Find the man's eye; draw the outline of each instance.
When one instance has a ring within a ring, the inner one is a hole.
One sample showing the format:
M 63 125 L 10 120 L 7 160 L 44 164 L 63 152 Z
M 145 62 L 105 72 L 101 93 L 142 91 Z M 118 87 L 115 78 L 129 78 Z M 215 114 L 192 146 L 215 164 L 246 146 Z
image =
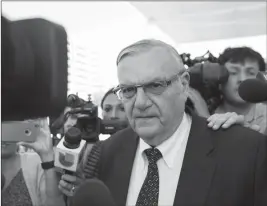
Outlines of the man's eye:
M 127 93 L 132 92 L 136 89 L 133 87 L 124 87 L 126 88 L 122 88 L 121 90 L 123 93 Z
M 107 112 L 111 111 L 111 108 L 104 108 L 104 111 Z
M 234 72 L 230 71 L 229 74 L 232 75 L 236 75 L 237 73 L 238 72 Z
M 146 86 L 149 88 L 154 89 L 161 88 L 163 86 L 162 83 L 156 82 L 155 83 L 151 83 Z

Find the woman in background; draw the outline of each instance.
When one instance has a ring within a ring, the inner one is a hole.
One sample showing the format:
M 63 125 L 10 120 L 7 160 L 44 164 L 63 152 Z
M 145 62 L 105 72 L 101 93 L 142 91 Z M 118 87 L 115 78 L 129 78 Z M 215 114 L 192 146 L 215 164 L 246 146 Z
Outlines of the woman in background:
M 106 120 L 115 120 L 128 121 L 125 113 L 123 104 L 122 103 L 118 98 L 116 94 L 114 94 L 113 89 L 113 87 L 106 92 L 101 101 L 101 106 L 103 119 Z

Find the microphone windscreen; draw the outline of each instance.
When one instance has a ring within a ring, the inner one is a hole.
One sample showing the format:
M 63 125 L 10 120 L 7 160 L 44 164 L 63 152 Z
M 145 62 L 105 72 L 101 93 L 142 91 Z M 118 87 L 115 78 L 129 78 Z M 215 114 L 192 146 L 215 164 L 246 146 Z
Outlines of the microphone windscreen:
M 241 83 L 238 90 L 240 97 L 244 100 L 248 102 L 254 103 L 258 103 L 267 101 L 267 82 L 262 81 L 257 79 L 247 79 Z
M 115 206 L 115 203 L 108 188 L 102 181 L 95 179 L 90 179 L 88 180 L 87 180 L 78 187 L 71 201 L 71 202 L 70 206 Z

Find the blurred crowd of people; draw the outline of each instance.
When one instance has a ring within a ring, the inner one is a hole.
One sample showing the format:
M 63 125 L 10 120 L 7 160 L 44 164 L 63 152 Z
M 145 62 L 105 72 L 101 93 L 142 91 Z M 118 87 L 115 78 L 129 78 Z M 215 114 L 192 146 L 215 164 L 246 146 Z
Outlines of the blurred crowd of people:
M 4 185 L 2 184 L 2 206 L 13 206 L 19 205 L 48 206 L 53 205 L 58 206 L 67 204 L 75 192 L 72 188 L 77 188 L 83 181 L 84 174 L 74 178 L 75 175 L 63 175 L 55 171 L 54 168 L 48 169 L 44 169 L 41 163 L 54 161 L 54 151 L 56 148 L 56 143 L 53 144 L 48 123 L 46 120 L 39 120 L 39 135 L 34 143 L 28 143 L 22 142 L 18 144 L 2 143 L 1 151 L 2 169 L 2 183 L 4 181 Z M 226 48 L 218 58 L 221 65 L 225 66 L 229 73 L 228 81 L 224 84 L 220 85 L 221 97 L 220 105 L 210 114 L 205 101 L 197 90 L 188 87 L 186 98 L 190 98 L 193 104 L 193 112 L 205 118 L 207 122 L 207 126 L 216 131 L 222 128 L 227 130 L 234 125 L 240 125 L 251 129 L 262 134 L 267 138 L 267 103 L 259 103 L 255 104 L 246 102 L 238 95 L 238 88 L 240 83 L 247 79 L 255 78 L 259 72 L 266 72 L 266 64 L 262 56 L 256 51 L 247 47 Z M 120 84 L 126 87 L 116 87 L 109 89 L 103 97 L 100 106 L 102 110 L 102 115 L 104 120 L 120 120 L 126 122 L 134 129 L 140 124 L 149 124 L 145 122 L 137 123 L 133 123 L 131 118 L 134 112 L 124 107 L 135 107 L 142 111 L 138 114 L 140 117 L 149 105 L 148 100 L 142 100 L 148 91 L 153 91 L 162 86 L 157 84 L 149 85 L 144 82 L 144 85 L 135 85 L 135 87 L 127 87 L 126 83 L 131 82 L 131 78 L 142 80 L 142 75 L 147 75 L 146 71 L 139 76 L 131 70 L 128 75 L 123 73 L 118 73 L 118 78 L 126 80 Z M 70 114 L 64 122 L 62 129 L 63 136 L 71 127 L 75 126 L 79 117 L 77 114 Z M 176 104 L 172 102 L 165 105 L 161 105 L 165 111 L 169 110 L 176 114 L 175 110 L 180 108 L 169 107 Z M 136 95 L 139 94 L 135 103 L 125 103 L 124 98 L 131 98 L 131 95 Z M 126 68 L 135 67 L 135 63 L 133 59 L 127 58 L 127 54 L 119 58 L 126 58 L 132 65 Z M 143 134 L 149 136 L 150 131 L 140 130 L 136 129 L 137 133 Z M 61 118 L 72 108 L 66 107 Z M 90 151 L 89 149 L 82 159 L 89 157 Z M 171 66 L 168 62 L 164 62 L 166 67 Z M 170 80 L 166 85 L 172 84 L 174 80 Z M 154 62 L 148 62 L 150 66 L 154 66 Z M 67 197 L 67 200 L 62 202 L 63 196 Z M 145 61 L 142 56 L 139 63 Z M 169 100 L 166 97 L 166 101 L 177 101 L 175 100 Z M 142 91 L 136 88 L 143 87 Z M 29 148 L 33 152 L 27 151 L 27 148 Z M 167 130 L 173 130 L 169 126 Z M 131 192 L 135 190 L 131 186 Z M 119 68 L 119 72 L 123 69 Z

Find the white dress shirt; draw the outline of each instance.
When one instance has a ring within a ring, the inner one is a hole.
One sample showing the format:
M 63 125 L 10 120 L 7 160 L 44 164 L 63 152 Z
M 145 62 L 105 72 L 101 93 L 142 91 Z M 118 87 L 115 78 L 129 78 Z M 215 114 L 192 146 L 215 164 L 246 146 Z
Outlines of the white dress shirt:
M 163 158 L 159 159 L 157 163 L 159 173 L 159 197 L 158 206 L 171 206 L 173 205 L 182 165 L 187 143 L 191 126 L 192 120 L 188 114 L 184 113 L 181 123 L 175 133 L 168 139 L 155 148 L 158 148 L 162 154 Z M 126 205 L 129 206 L 133 206 L 135 205 L 140 191 L 144 181 L 147 174 L 148 166 L 148 161 L 144 151 L 145 150 L 152 147 L 146 143 L 140 138 L 139 144 L 137 148 L 130 181 Z

